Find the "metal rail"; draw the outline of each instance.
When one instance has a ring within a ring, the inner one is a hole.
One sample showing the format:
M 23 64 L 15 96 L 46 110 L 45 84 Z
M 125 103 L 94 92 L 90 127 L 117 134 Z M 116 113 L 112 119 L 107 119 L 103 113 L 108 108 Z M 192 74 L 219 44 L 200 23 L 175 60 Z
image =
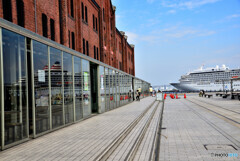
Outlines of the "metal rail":
M 203 102 L 210 105 L 221 108 L 225 110 L 230 111 L 235 113 L 240 114 L 240 112 L 238 112 L 225 108 L 221 106 L 217 105 L 204 101 L 202 101 L 202 100 L 200 101 Z M 199 99 L 193 98 L 191 98 L 197 101 L 199 101 L 201 100 L 197 100 Z
M 135 142 L 128 153 L 128 154 L 124 160 L 126 161 L 130 160 L 130 161 L 134 160 L 136 154 L 141 144 L 141 142 L 142 142 L 145 135 L 150 124 L 157 109 L 160 103 L 161 102 L 158 102 L 151 114 L 140 133 Z
M 139 117 L 138 117 L 123 131 L 111 144 L 107 146 L 107 148 L 102 151 L 100 155 L 99 155 L 93 160 L 98 161 L 106 161 L 111 155 L 114 151 L 128 135 L 134 128 L 138 123 L 144 116 L 148 111 L 148 110 L 152 108 L 152 107 L 156 101 L 153 101 L 142 113 Z
M 237 121 L 232 119 L 233 118 L 230 118 L 219 113 L 213 110 L 212 110 L 205 106 L 198 103 L 194 102 L 190 100 L 186 100 L 192 103 L 197 105 L 198 106 L 210 111 L 222 117 L 224 117 L 224 118 L 237 124 L 240 125 L 240 122 Z
M 181 101 L 182 105 L 183 104 L 194 113 L 201 119 L 205 122 L 212 127 L 221 134 L 227 139 L 239 148 L 240 148 L 240 142 L 236 139 L 234 138 L 230 135 L 224 131 L 223 132 L 222 128 L 220 128 L 209 120 L 204 116 L 191 107 L 187 104 L 185 102 Z
M 94 160 L 99 161 L 103 161 L 107 160 L 120 145 L 129 135 L 132 130 L 134 129 L 147 113 L 151 108 L 154 108 L 151 112 L 147 119 L 147 120 L 141 128 L 139 133 L 136 137 L 133 144 L 130 149 L 127 153 L 126 157 L 122 160 L 126 161 L 130 161 L 134 160 L 137 152 L 151 123 L 156 112 L 159 107 L 160 102 L 155 101 L 145 109 L 140 116 L 133 121 L 115 140 L 105 149 L 101 152 L 101 154 L 97 156 Z M 162 119 L 160 118 L 159 117 L 157 124 L 155 136 L 153 142 L 153 144 L 150 152 L 155 154 L 151 154 L 151 157 L 149 157 L 149 160 L 156 160 L 156 154 L 155 153 L 159 153 L 159 149 L 157 150 L 155 149 L 159 147 L 158 146 L 157 142 L 159 142 L 159 137 L 156 136 L 160 133 L 161 127 L 161 123 L 160 123 Z M 159 116 L 162 116 L 163 109 L 162 108 L 161 113 Z

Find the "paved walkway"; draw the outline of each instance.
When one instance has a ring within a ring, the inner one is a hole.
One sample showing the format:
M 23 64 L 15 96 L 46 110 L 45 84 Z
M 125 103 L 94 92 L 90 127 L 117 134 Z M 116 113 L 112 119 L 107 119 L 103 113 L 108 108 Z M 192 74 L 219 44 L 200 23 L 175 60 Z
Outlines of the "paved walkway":
M 156 139 L 157 129 L 159 125 L 162 104 L 153 103 L 156 97 L 148 97 L 138 102 L 134 102 L 119 108 L 96 116 L 86 120 L 19 145 L 1 152 L 0 153 L 0 161 L 27 161 L 72 160 L 83 161 L 94 160 L 120 136 L 136 120 L 145 112 L 143 116 L 129 134 L 110 155 L 109 160 L 123 160 L 128 152 L 129 147 L 133 147 L 139 143 L 134 160 L 149 160 L 153 154 L 154 148 L 160 142 L 154 142 Z M 239 101 L 224 100 L 216 97 L 210 99 L 206 98 L 199 98 L 195 94 L 185 99 L 172 100 L 168 97 L 165 103 L 162 126 L 160 150 L 160 161 L 187 161 L 240 160 L 240 129 L 238 120 L 240 116 L 239 111 Z M 228 109 L 232 111 L 225 116 Z M 148 130 L 144 132 L 146 126 Z
M 134 102 L 119 108 L 96 116 L 68 127 L 59 130 L 38 138 L 27 142 L 4 151 L 0 152 L 0 161 L 33 161 L 37 160 L 41 161 L 46 160 L 77 160 L 81 161 L 86 160 L 94 160 L 102 151 L 104 149 L 109 146 L 109 145 L 120 133 L 141 114 L 156 98 L 151 97 L 143 99 L 139 102 Z
M 218 116 L 206 109 L 194 103 L 194 99 L 197 99 L 201 101 L 197 96 L 192 96 L 185 99 L 173 100 L 168 97 L 165 103 L 164 111 L 163 116 L 163 123 L 162 127 L 167 129 L 162 130 L 161 144 L 160 149 L 160 161 L 191 161 L 196 160 L 203 161 L 222 160 L 220 161 L 229 160 L 240 160 L 240 129 L 229 122 Z M 222 100 L 222 97 L 219 104 L 219 98 L 210 99 L 206 98 L 202 98 L 202 100 L 212 102 L 210 103 L 224 107 L 236 111 L 240 108 L 238 101 Z M 236 115 L 233 117 L 240 117 L 240 115 Z M 193 101 L 192 103 L 189 100 Z

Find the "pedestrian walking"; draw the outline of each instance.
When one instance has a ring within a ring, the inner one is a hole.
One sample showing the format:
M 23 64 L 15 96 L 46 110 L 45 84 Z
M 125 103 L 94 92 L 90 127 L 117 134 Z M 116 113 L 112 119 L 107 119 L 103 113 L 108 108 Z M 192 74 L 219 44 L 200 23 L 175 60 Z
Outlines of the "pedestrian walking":
M 140 101 L 140 93 L 138 89 L 136 92 L 136 100 L 139 101 Z
M 150 86 L 149 91 L 151 96 L 152 96 L 153 90 L 152 86 Z
M 141 90 L 142 90 L 140 86 L 138 89 L 139 95 L 139 99 L 141 95 Z

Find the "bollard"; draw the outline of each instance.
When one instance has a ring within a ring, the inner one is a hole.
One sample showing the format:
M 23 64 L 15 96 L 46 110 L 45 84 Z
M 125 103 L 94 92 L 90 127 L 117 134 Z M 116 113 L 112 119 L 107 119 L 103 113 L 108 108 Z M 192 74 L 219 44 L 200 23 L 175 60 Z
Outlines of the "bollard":
M 184 99 L 186 99 L 186 94 L 184 94 Z

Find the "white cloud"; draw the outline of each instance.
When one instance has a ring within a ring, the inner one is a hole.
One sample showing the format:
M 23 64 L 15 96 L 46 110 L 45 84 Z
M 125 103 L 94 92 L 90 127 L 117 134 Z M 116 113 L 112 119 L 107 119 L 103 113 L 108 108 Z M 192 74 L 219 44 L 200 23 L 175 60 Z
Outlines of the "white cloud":
M 182 27 L 179 25 L 174 25 L 176 26 L 171 26 L 167 28 L 156 30 L 153 31 L 147 34 L 139 34 L 132 32 L 125 32 L 128 37 L 128 42 L 132 44 L 137 44 L 142 42 L 146 42 L 151 44 L 155 44 L 156 43 L 160 44 L 164 42 L 169 42 L 174 41 L 177 39 L 183 38 L 186 37 L 201 37 L 210 36 L 216 34 L 216 31 L 209 30 L 199 29 L 188 27 Z
M 175 14 L 176 12 L 176 10 L 170 10 L 166 13 L 171 14 Z
M 162 3 L 163 6 L 166 7 L 181 9 L 192 9 L 208 4 L 212 4 L 217 2 L 221 0 L 181 0 L 183 1 L 175 0 L 164 0 Z
M 198 36 L 209 36 L 217 33 L 215 32 L 217 31 L 204 31 L 200 33 L 199 32 Z
M 155 35 L 148 35 L 146 36 L 142 36 L 141 35 L 140 40 L 150 43 L 155 43 L 158 39 L 159 37 Z
M 167 36 L 175 38 L 181 38 L 189 35 L 193 35 L 199 32 L 197 30 L 187 29 L 186 30 L 178 31 L 174 33 L 171 33 L 167 34 Z
M 228 54 L 230 56 L 226 57 L 221 57 L 217 58 L 219 57 L 213 59 L 209 59 L 205 62 L 208 64 L 222 64 L 231 65 L 235 65 L 234 69 L 235 68 L 240 66 L 239 59 L 240 61 L 240 53 L 239 53 L 237 54 L 232 55 Z
M 192 35 L 195 36 L 208 36 L 212 35 L 216 33 L 216 31 L 200 29 L 189 27 L 184 27 L 179 24 L 176 25 L 172 26 L 171 26 L 167 28 L 162 29 L 157 32 L 158 31 L 153 32 L 156 34 L 159 33 L 159 35 L 163 35 L 163 33 L 166 37 L 175 38 L 180 38 Z
M 147 0 L 148 3 L 152 3 L 156 0 Z
M 240 18 L 240 14 L 232 14 L 234 15 L 230 15 L 225 17 L 220 20 L 215 21 L 212 23 L 222 23 L 230 21 L 234 19 Z
M 238 18 L 240 17 L 240 14 L 234 14 L 229 16 L 228 15 L 227 19 L 231 19 Z
M 124 33 L 128 36 L 128 42 L 132 44 L 136 44 L 139 38 L 139 35 L 135 34 L 137 33 L 129 32 L 128 31 Z

